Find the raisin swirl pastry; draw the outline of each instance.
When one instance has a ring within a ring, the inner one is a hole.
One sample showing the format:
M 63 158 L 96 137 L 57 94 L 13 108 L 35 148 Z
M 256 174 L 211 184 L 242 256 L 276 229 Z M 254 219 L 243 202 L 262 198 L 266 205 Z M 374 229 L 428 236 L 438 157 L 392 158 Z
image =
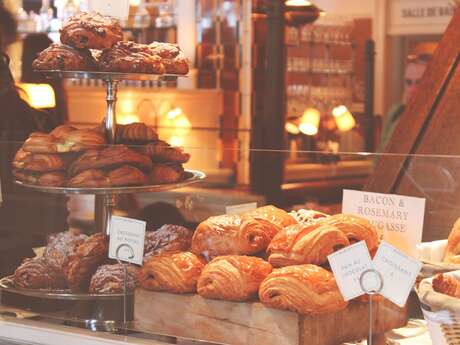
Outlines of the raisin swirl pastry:
M 235 256 L 221 256 L 214 259 L 206 265 L 198 281 L 197 290 L 199 295 L 206 298 L 227 300 L 232 301 L 247 301 L 257 296 L 258 290 L 261 283 L 272 271 L 272 267 L 268 262 L 256 257 L 233 255 Z
M 33 62 L 31 67 L 35 70 L 58 70 L 81 71 L 94 70 L 96 66 L 96 63 L 91 54 L 87 51 L 83 51 L 75 49 L 67 45 L 57 43 L 53 43 L 46 49 L 39 53 L 38 57 Z
M 47 245 L 44 252 L 43 257 L 44 259 L 51 268 L 63 275 L 63 269 L 65 266 L 69 257 L 73 256 L 78 246 L 82 244 L 87 238 L 87 236 L 76 231 L 70 231 L 59 233 L 53 237 Z
M 249 255 L 258 253 L 265 250 L 278 231 L 278 227 L 274 225 L 269 226 L 252 217 L 244 215 L 220 215 L 222 216 L 211 217 L 198 225 L 192 239 L 192 251 L 196 254 L 205 256 L 207 258 L 211 258 L 222 255 Z
M 203 261 L 197 256 L 190 252 L 182 252 L 178 253 L 167 253 L 151 256 L 144 264 L 141 270 L 139 277 L 141 287 L 148 290 L 172 292 L 173 293 L 189 293 L 196 292 L 196 287 L 198 279 L 204 267 Z
M 97 233 L 87 238 L 76 250 L 74 254 L 68 260 L 64 269 L 64 273 L 69 287 L 75 292 L 88 291 L 91 278 L 96 271 L 98 267 L 106 261 L 108 256 L 108 240 L 107 236 L 101 233 Z
M 317 223 L 315 224 L 299 224 L 284 228 L 273 239 L 267 249 L 269 256 L 268 261 L 275 267 L 279 267 L 302 264 L 314 264 L 319 265 L 327 262 L 327 256 L 331 254 L 335 251 L 349 245 L 349 241 L 346 235 L 336 227 L 331 225 L 321 225 Z
M 69 169 L 69 175 L 74 176 L 88 169 L 110 169 L 125 165 L 132 165 L 146 172 L 152 170 L 152 162 L 150 158 L 131 149 L 124 145 L 115 145 L 99 150 L 89 150 L 84 153 L 72 163 Z
M 66 283 L 62 276 L 51 267 L 47 263 L 42 257 L 37 257 L 32 259 L 26 259 L 16 270 L 14 274 L 14 282 L 17 287 L 31 289 L 45 289 L 49 290 L 58 289 L 63 289 L 66 287 Z
M 193 231 L 182 226 L 169 224 L 162 225 L 162 227 L 155 231 L 148 231 L 145 236 L 144 253 L 144 259 L 145 259 L 151 256 L 168 252 L 177 252 L 190 250 L 193 233 Z
M 112 47 L 117 42 L 123 39 L 122 29 L 118 20 L 108 16 L 104 16 L 98 13 L 94 12 L 89 13 L 85 12 L 80 12 L 70 18 L 64 23 L 60 32 L 60 39 L 62 43 L 67 44 L 75 48 L 107 49 Z
M 345 234 L 349 240 L 350 244 L 352 244 L 364 240 L 371 254 L 377 250 L 379 243 L 379 239 L 377 231 L 373 225 L 366 219 L 354 215 L 344 214 L 337 214 L 332 216 L 320 219 L 318 223 L 326 225 L 333 225 Z
M 126 277 L 126 292 L 132 292 L 138 285 L 139 268 L 133 265 L 127 265 L 127 275 L 125 276 L 124 266 L 120 264 L 114 264 L 112 265 L 106 265 L 100 266 L 92 277 L 90 283 L 89 292 L 95 294 L 99 294 L 124 293 L 124 281 Z
M 291 266 L 275 269 L 265 279 L 261 284 L 259 290 L 259 296 L 260 300 L 264 305 L 275 308 L 289 310 L 306 315 L 328 313 L 344 309 L 347 305 L 342 296 L 337 286 L 334 276 L 328 271 L 318 266 L 312 265 L 299 265 L 297 266 Z
M 107 49 L 103 51 L 99 59 L 99 66 L 100 70 L 110 72 L 137 73 L 160 74 L 165 74 L 165 69 L 160 56 L 154 55 L 148 45 L 136 43 L 131 41 L 122 41 L 116 43 L 111 49 Z

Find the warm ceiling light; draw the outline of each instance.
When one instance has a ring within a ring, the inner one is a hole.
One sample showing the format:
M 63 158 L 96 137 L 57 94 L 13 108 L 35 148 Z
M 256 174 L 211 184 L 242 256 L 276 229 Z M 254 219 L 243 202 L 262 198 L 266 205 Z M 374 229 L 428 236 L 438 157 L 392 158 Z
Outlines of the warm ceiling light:
M 300 121 L 299 128 L 300 132 L 301 132 L 306 135 L 312 136 L 317 134 L 318 132 L 320 120 L 320 113 L 317 109 L 313 108 L 307 108 L 303 114 Z
M 342 105 L 335 107 L 332 111 L 332 113 L 335 119 L 337 126 L 337 127 L 340 131 L 345 132 L 350 130 L 355 127 L 356 123 L 356 122 L 353 116 L 346 106 Z
M 310 6 L 313 4 L 309 1 L 305 0 L 286 0 L 285 3 L 286 6 Z
M 56 106 L 55 93 L 52 87 L 48 84 L 19 83 L 19 88 L 23 90 L 25 94 L 24 97 L 31 107 L 40 109 L 47 108 L 53 108 Z
M 285 130 L 290 134 L 294 135 L 298 135 L 300 132 L 300 131 L 297 125 L 292 122 L 286 122 L 285 126 Z

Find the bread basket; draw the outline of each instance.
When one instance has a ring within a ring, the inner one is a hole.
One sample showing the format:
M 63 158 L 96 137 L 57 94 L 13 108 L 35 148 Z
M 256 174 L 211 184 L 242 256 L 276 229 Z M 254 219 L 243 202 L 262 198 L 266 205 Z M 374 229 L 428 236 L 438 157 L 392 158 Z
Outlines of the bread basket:
M 439 273 L 443 273 L 455 271 L 460 270 L 460 265 L 456 264 L 446 263 L 442 261 L 444 257 L 447 245 L 447 240 L 439 240 L 437 241 L 420 243 L 417 247 L 419 253 L 418 258 L 423 264 L 422 269 L 419 275 L 418 280 L 419 281 L 425 278 L 433 277 L 435 275 Z
M 425 319 L 432 339 L 433 345 L 460 345 L 460 299 L 445 295 L 434 291 L 432 287 L 432 278 L 425 278 L 420 283 L 417 289 L 421 309 Z M 460 270 L 447 273 L 445 275 L 451 275 L 460 281 Z

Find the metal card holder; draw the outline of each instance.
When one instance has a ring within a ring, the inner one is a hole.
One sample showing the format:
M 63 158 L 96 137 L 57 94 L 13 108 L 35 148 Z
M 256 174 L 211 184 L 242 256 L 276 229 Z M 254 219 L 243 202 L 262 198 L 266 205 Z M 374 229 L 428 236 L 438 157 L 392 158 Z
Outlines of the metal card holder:
M 128 264 L 120 259 L 120 251 L 122 248 L 126 248 L 130 251 L 130 256 L 128 256 L 128 260 L 134 258 L 135 254 L 134 253 L 134 249 L 129 244 L 125 243 L 123 243 L 118 246 L 116 250 L 116 257 L 119 264 L 123 266 L 124 273 L 123 282 L 123 330 L 126 334 L 127 328 L 127 290 L 128 268 Z
M 369 334 L 367 342 L 368 345 L 373 345 L 373 301 L 372 297 L 382 291 L 384 283 L 382 275 L 377 270 L 373 269 L 368 269 L 363 272 L 360 276 L 359 281 L 361 289 L 369 296 Z

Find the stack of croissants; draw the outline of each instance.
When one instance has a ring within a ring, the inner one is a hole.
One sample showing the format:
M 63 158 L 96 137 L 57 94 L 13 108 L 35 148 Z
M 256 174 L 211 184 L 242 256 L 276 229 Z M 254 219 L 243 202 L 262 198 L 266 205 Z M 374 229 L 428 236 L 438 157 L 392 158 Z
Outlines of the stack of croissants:
M 162 291 L 179 294 L 196 293 L 205 298 L 233 301 L 252 301 L 258 298 L 266 306 L 294 311 L 303 314 L 314 314 L 338 311 L 348 306 L 338 289 L 334 276 L 327 268 L 327 256 L 332 253 L 355 242 L 364 240 L 372 255 L 378 247 L 379 238 L 375 229 L 367 220 L 356 216 L 341 214 L 330 216 L 314 211 L 304 211 L 300 213 L 288 213 L 273 206 L 264 206 L 253 211 L 238 215 L 224 215 L 211 217 L 199 224 L 195 231 L 176 225 L 164 225 L 159 230 L 146 232 L 144 265 L 140 268 L 130 266 L 127 277 L 129 290 L 139 286 L 147 290 Z M 89 291 L 93 293 L 111 293 L 123 291 L 123 270 L 119 264 L 107 262 L 107 238 L 101 234 L 86 236 L 68 232 L 57 236 L 48 244 L 43 257 L 26 260 L 15 274 L 16 285 L 29 288 L 52 288 L 69 286 L 73 291 Z
M 174 147 L 159 139 L 154 129 L 143 123 L 133 123 L 128 125 L 118 125 L 116 133 L 116 145 L 108 146 L 103 130 L 101 126 L 91 129 L 79 129 L 66 125 L 59 126 L 49 133 L 33 132 L 19 150 L 12 163 L 14 177 L 23 183 L 48 187 L 101 188 L 164 184 L 178 182 L 188 177 L 182 166 L 191 157 L 180 148 Z

